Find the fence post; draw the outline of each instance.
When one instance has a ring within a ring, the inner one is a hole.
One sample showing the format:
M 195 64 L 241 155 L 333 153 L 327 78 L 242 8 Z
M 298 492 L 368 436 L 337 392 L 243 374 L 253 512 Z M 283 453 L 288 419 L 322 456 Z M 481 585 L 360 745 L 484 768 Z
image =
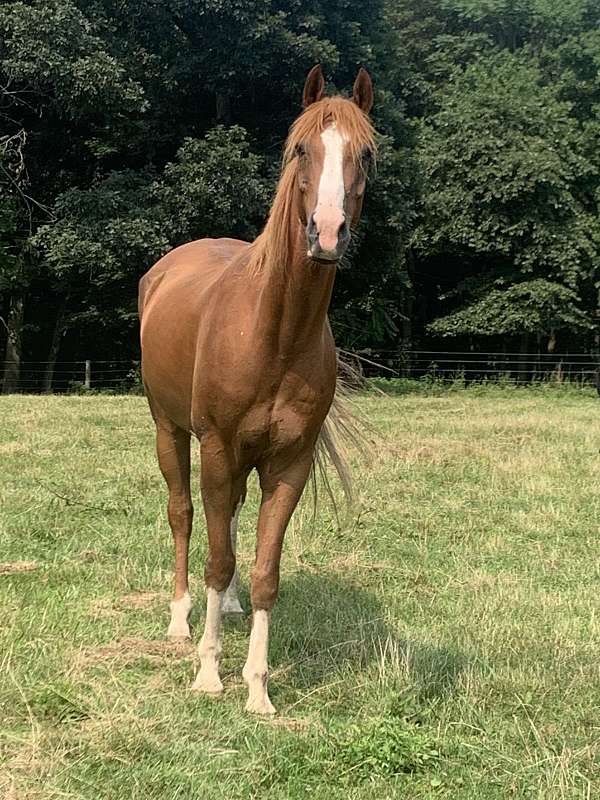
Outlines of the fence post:
M 85 380 L 84 382 L 85 388 L 89 390 L 91 387 L 91 360 L 85 360 Z
M 594 346 L 596 362 L 596 373 L 595 377 L 596 383 L 596 389 L 599 396 L 600 394 L 600 288 L 598 294 L 598 307 L 595 312 L 596 322 L 596 328 L 594 338 Z

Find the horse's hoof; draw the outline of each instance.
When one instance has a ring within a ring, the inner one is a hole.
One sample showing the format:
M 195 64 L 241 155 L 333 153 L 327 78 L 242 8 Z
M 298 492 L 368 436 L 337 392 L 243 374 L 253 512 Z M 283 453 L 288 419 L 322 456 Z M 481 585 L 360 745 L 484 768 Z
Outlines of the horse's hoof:
M 271 716 L 277 713 L 267 694 L 263 697 L 257 698 L 249 698 L 244 709 L 250 713 L 266 716 Z
M 223 615 L 231 619 L 243 620 L 247 618 L 246 612 L 240 608 L 239 610 L 235 609 L 230 610 L 224 609 L 223 611 Z
M 219 678 L 201 678 L 199 675 L 195 680 L 191 687 L 191 691 L 195 693 L 203 693 L 215 697 L 221 695 L 223 691 L 223 685 Z
M 231 601 L 229 598 L 225 598 L 223 602 L 221 612 L 229 616 L 247 616 L 243 608 L 237 599 Z
M 181 634 L 167 633 L 167 640 L 172 643 L 182 643 L 186 642 L 191 641 L 191 636 L 188 634 Z

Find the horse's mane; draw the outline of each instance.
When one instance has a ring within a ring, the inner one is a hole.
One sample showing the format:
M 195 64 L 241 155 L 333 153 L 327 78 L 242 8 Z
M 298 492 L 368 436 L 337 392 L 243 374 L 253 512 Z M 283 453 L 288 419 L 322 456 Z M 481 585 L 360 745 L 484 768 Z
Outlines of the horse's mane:
M 367 115 L 352 101 L 340 96 L 325 98 L 310 105 L 296 120 L 291 127 L 284 150 L 282 171 L 267 222 L 262 232 L 252 244 L 248 269 L 254 274 L 270 268 L 283 270 L 287 264 L 293 246 L 292 237 L 293 226 L 292 213 L 297 170 L 296 148 L 299 144 L 320 133 L 332 123 L 347 137 L 350 154 L 355 163 L 362 164 L 363 150 L 368 149 L 374 156 L 376 152 L 375 132 Z

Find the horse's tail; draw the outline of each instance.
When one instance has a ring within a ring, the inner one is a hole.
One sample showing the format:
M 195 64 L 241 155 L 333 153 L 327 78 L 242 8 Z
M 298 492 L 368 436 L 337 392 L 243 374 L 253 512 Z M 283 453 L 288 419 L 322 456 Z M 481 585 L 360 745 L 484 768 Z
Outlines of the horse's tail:
M 372 428 L 356 407 L 351 397 L 364 382 L 359 370 L 338 358 L 338 374 L 334 398 L 328 414 L 323 424 L 317 442 L 313 462 L 312 479 L 315 501 L 317 496 L 317 478 L 320 477 L 327 492 L 335 507 L 335 500 L 328 477 L 326 466 L 328 462 L 332 464 L 339 478 L 348 507 L 352 507 L 355 499 L 350 463 L 350 451 L 356 451 L 362 456 L 368 456 L 373 449 Z

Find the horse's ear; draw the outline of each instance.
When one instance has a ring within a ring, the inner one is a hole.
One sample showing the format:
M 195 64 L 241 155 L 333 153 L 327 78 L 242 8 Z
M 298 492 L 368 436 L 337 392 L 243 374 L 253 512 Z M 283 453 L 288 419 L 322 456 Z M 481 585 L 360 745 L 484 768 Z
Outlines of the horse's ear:
M 365 114 L 369 113 L 373 105 L 373 87 L 370 75 L 362 66 L 357 75 L 353 88 L 353 100 Z
M 307 76 L 303 92 L 303 98 L 302 103 L 304 109 L 321 99 L 324 93 L 325 83 L 322 71 L 320 64 L 316 64 L 310 71 Z

